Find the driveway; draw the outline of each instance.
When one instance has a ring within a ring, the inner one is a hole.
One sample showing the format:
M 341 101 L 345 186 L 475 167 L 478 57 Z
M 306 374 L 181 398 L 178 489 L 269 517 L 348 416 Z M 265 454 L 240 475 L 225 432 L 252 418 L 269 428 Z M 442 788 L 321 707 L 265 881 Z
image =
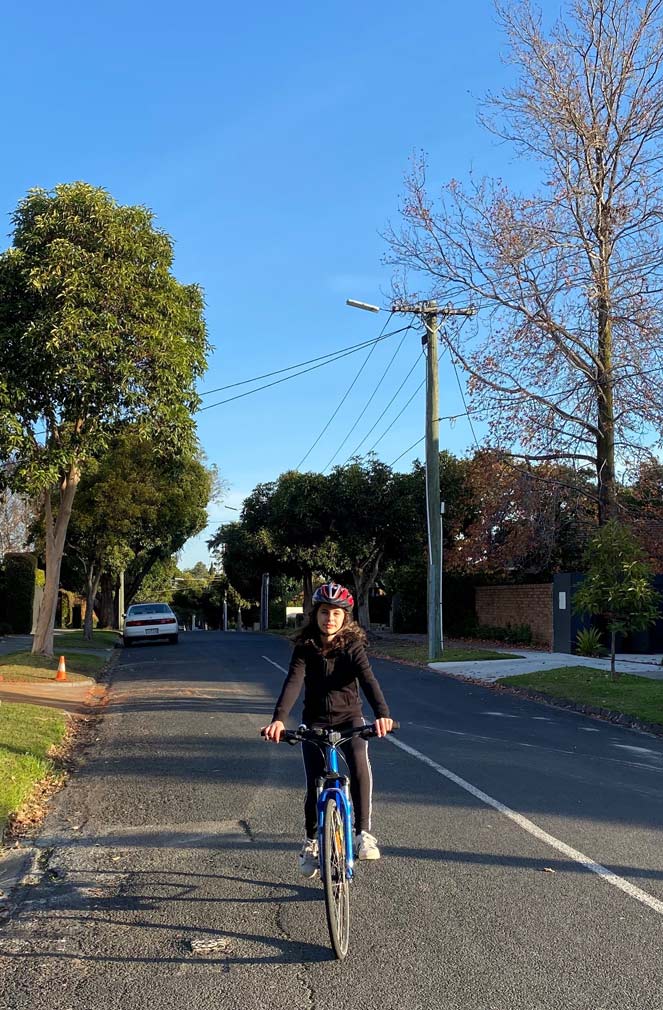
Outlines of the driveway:
M 519 658 L 513 659 L 464 662 L 432 663 L 428 664 L 432 669 L 457 676 L 491 683 L 503 677 L 568 667 L 586 666 L 595 669 L 610 670 L 610 661 L 605 659 L 589 658 L 563 653 L 552 653 L 521 649 L 516 649 Z M 616 660 L 616 668 L 619 673 L 628 673 L 663 681 L 663 669 L 660 655 L 650 656 L 617 655 Z M 513 654 L 514 650 L 498 649 L 494 651 Z

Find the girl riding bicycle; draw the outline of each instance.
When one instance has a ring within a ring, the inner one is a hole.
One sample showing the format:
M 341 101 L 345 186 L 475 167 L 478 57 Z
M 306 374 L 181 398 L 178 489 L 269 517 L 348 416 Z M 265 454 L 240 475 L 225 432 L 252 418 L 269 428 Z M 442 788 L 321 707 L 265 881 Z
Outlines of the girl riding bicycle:
M 285 729 L 284 724 L 304 687 L 303 722 L 311 728 L 332 728 L 341 731 L 364 724 L 358 686 L 360 685 L 375 715 L 374 727 L 377 736 L 385 736 L 394 727 L 387 704 L 370 665 L 365 649 L 366 635 L 352 618 L 354 599 L 347 589 L 335 583 L 328 583 L 318 588 L 313 596 L 313 607 L 309 621 L 297 638 L 289 669 L 274 711 L 271 723 L 260 731 L 266 738 L 278 744 Z M 341 747 L 349 767 L 355 823 L 357 858 L 365 860 L 380 859 L 380 854 L 375 837 L 371 833 L 372 776 L 366 740 L 356 735 Z M 305 819 L 306 838 L 298 858 L 302 876 L 313 877 L 318 869 L 317 814 L 317 778 L 324 773 L 324 759 L 318 747 L 306 741 L 302 746 L 306 778 Z

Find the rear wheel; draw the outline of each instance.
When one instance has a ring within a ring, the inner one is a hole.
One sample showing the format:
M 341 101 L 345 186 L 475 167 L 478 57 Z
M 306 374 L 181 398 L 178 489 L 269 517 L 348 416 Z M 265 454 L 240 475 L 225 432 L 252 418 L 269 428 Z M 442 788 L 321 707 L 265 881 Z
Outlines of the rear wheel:
M 132 640 L 126 637 L 123 637 L 123 645 L 125 648 L 129 648 L 132 644 Z
M 174 645 L 178 644 L 178 635 L 177 634 L 169 636 L 169 642 Z
M 345 828 L 342 814 L 334 797 L 329 797 L 325 806 L 323 848 L 324 889 L 327 918 L 331 942 L 337 958 L 344 959 L 347 954 L 349 941 L 349 882 L 346 875 L 345 856 Z

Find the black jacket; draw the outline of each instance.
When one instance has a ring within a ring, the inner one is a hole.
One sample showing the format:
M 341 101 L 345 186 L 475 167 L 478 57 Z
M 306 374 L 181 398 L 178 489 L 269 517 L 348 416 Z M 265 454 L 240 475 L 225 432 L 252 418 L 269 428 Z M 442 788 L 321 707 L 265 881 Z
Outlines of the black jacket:
M 275 708 L 272 721 L 286 721 L 304 686 L 304 697 L 303 720 L 305 724 L 322 723 L 333 726 L 362 718 L 361 699 L 359 693 L 359 684 L 372 709 L 376 718 L 389 717 L 389 710 L 379 685 L 373 673 L 363 644 L 356 641 L 324 655 L 312 639 L 295 646 L 288 672 Z

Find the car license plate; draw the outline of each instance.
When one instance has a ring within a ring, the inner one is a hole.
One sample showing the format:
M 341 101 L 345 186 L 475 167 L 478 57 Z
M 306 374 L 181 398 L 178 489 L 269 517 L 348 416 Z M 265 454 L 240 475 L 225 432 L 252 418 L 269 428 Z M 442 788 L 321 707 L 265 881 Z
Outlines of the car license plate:
M 153 628 L 149 628 L 144 630 L 147 635 L 158 635 L 159 633 L 159 629 Z

